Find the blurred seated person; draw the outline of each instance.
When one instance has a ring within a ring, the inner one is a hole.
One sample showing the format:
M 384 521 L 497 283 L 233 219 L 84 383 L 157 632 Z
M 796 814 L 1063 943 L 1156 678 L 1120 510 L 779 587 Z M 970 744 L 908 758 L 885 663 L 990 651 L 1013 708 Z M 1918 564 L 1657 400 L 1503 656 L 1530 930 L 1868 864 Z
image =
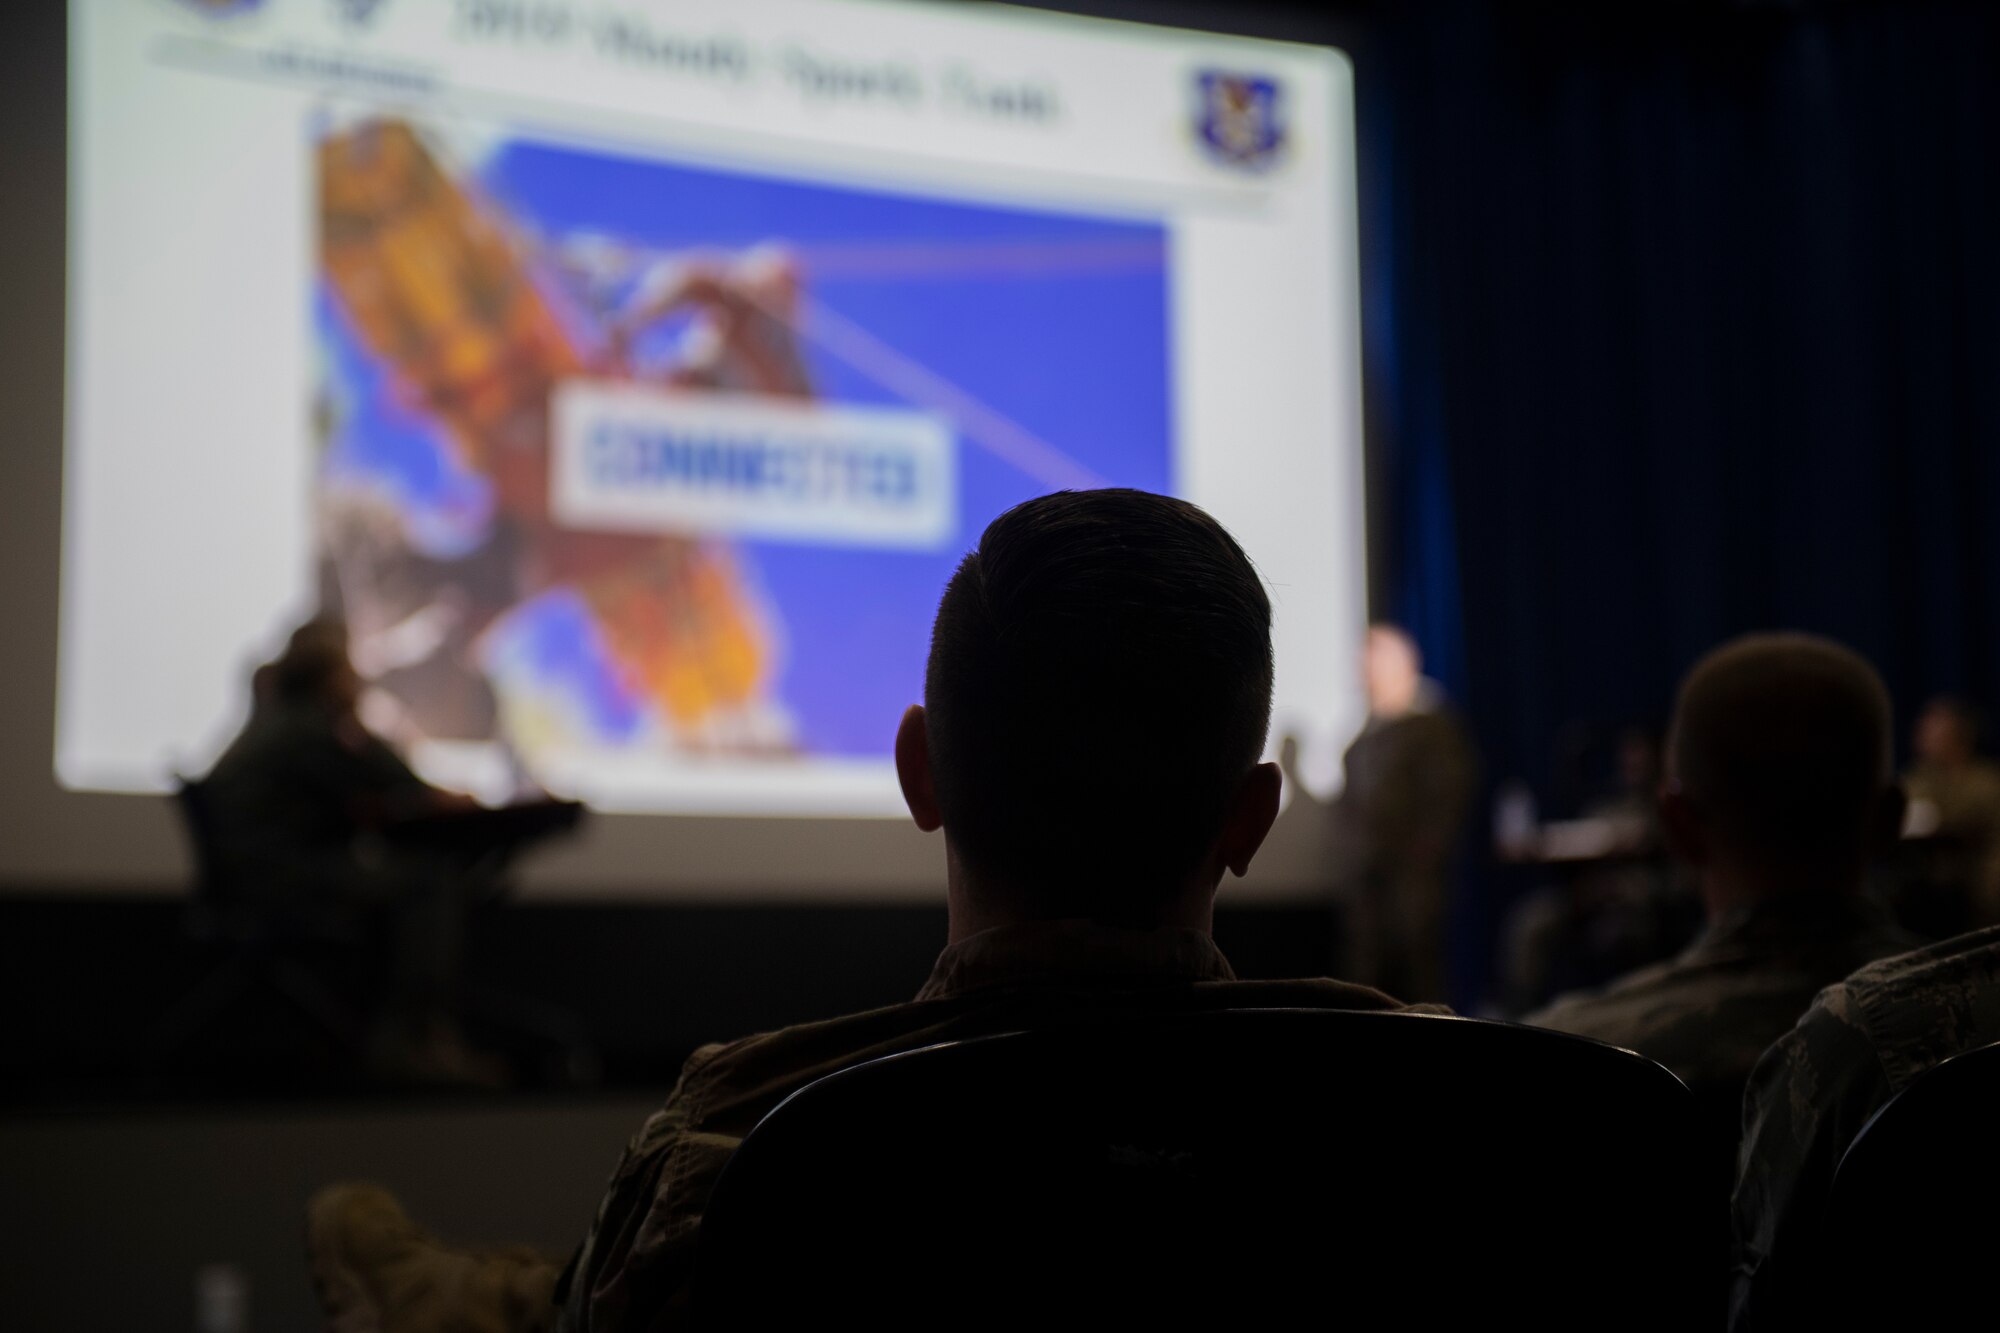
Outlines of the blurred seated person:
M 1347 969 L 1357 980 L 1417 1001 L 1442 1001 L 1447 991 L 1446 930 L 1451 877 L 1475 783 L 1476 760 L 1465 730 L 1445 700 L 1440 686 L 1423 675 L 1421 653 L 1410 635 L 1394 625 L 1371 625 L 1363 644 L 1362 673 L 1369 704 L 1368 719 L 1343 756 L 1344 787 L 1332 807 L 1336 887 L 1348 952 Z
M 386 934 L 390 976 L 372 1053 L 384 1073 L 449 1076 L 470 1069 L 452 1014 L 468 896 L 474 886 L 459 860 L 385 836 L 429 817 L 476 808 L 470 797 L 429 786 L 359 720 L 357 709 L 363 686 L 349 659 L 346 631 L 337 621 L 313 620 L 294 630 L 282 654 L 254 676 L 251 717 L 203 781 L 221 873 L 236 895 L 231 908 L 256 915 L 281 931 L 309 934 Z
M 1868 965 L 1821 993 L 1795 1026 L 1764 1056 L 1752 1075 L 1743 1106 L 1744 1135 L 1732 1210 L 1736 1252 L 1730 1326 L 1733 1331 L 1815 1328 L 1820 1227 L 1839 1160 L 1877 1111 L 1921 1074 L 1955 1055 L 2000 1041 L 2000 927 L 1990 927 Z M 1968 1196 L 1968 1226 L 1985 1227 L 1987 1200 Z
M 1383 993 L 1334 980 L 1239 981 L 1211 937 L 1214 898 L 1224 875 L 1246 873 L 1279 809 L 1278 767 L 1262 762 L 1273 680 L 1269 600 L 1257 573 L 1230 535 L 1197 506 L 1169 497 L 1116 489 L 1058 493 L 1025 502 L 995 519 L 949 581 L 936 614 L 922 705 L 907 710 L 895 740 L 895 761 L 910 815 L 922 831 L 943 831 L 948 942 L 913 1001 L 703 1048 L 690 1057 L 668 1102 L 643 1125 L 614 1174 L 590 1235 L 562 1278 L 558 1327 L 580 1333 L 667 1329 L 685 1316 L 700 1224 L 711 1189 L 734 1149 L 768 1111 L 809 1082 L 861 1061 L 951 1040 L 1125 1013 L 1272 1007 L 1402 1009 Z M 396 1311 L 421 1305 L 425 1292 L 461 1280 L 468 1258 L 430 1243 L 399 1217 L 384 1219 L 379 1192 L 349 1185 L 324 1192 L 311 1212 L 311 1251 L 333 1317 L 341 1329 L 396 1328 Z M 534 1326 L 496 1308 L 492 1328 Z M 1061 1114 L 1062 1089 L 1048 1089 L 1052 1113 Z
M 1791 1027 L 1818 991 L 1865 963 L 1914 944 L 1863 892 L 1869 860 L 1895 842 L 1903 804 L 1891 771 L 1891 702 L 1869 663 L 1833 642 L 1803 635 L 1771 634 L 1739 638 L 1701 659 L 1682 684 L 1670 733 L 1660 815 L 1669 845 L 1696 870 L 1708 921 L 1704 932 L 1677 958 L 1630 974 L 1601 990 L 1564 997 L 1524 1021 L 1631 1048 L 1666 1066 L 1734 1123 L 1738 1092 L 1764 1050 Z
M 1668 856 L 1658 805 L 1662 758 L 1657 733 L 1642 726 L 1627 726 L 1617 733 L 1611 788 L 1585 803 L 1577 819 L 1535 824 L 1531 798 L 1519 784 L 1497 798 L 1495 852 L 1501 860 L 1542 868 L 1550 881 L 1523 896 L 1510 910 L 1503 927 L 1500 966 L 1501 999 L 1507 1013 L 1518 1014 L 1542 1006 L 1561 992 L 1603 984 L 1627 972 L 1671 956 L 1684 948 L 1700 929 L 1702 910 L 1691 879 Z
M 1919 716 L 1914 731 L 1914 761 L 1903 782 L 1910 802 L 1896 903 L 1908 927 L 1928 937 L 1941 938 L 2000 922 L 2000 766 L 1978 756 L 1980 718 L 1964 700 L 1942 697 L 1931 701 Z

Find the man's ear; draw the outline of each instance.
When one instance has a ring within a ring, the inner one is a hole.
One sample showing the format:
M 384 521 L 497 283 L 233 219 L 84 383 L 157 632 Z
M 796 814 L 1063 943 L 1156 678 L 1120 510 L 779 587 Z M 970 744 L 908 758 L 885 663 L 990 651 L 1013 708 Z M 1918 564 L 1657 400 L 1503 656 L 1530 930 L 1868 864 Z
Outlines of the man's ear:
M 1234 795 L 1222 827 L 1219 849 L 1223 865 L 1238 877 L 1244 876 L 1277 818 L 1283 779 L 1278 763 L 1265 762 L 1257 765 L 1246 776 Z
M 1670 851 L 1680 860 L 1697 868 L 1706 865 L 1710 857 L 1707 832 L 1698 806 L 1685 792 L 1674 786 L 1662 787 L 1657 799 L 1657 807 L 1663 832 Z
M 942 827 L 942 818 L 937 803 L 929 755 L 926 714 L 922 705 L 911 705 L 902 717 L 895 741 L 895 761 L 903 797 L 917 827 L 926 834 Z

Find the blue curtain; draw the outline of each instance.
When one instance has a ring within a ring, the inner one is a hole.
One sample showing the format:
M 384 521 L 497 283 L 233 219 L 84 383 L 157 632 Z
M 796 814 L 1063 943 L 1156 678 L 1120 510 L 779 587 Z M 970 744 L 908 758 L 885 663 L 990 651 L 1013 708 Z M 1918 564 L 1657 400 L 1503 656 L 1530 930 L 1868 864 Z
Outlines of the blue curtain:
M 1490 780 L 1518 775 L 1547 790 L 1554 741 L 1567 724 L 1662 717 L 1678 676 L 1706 648 L 1738 632 L 1777 626 L 1827 633 L 1865 653 L 1883 669 L 1905 721 L 1928 694 L 1948 689 L 2000 704 L 2000 6 L 1911 3 L 1522 4 L 1515 0 L 1444 0 L 1378 8 L 1358 53 L 1370 427 L 1379 517 L 1377 611 L 1410 625 L 1473 722 Z M 1500 906 L 1474 884 L 1461 919 L 1463 989 L 1476 994 Z

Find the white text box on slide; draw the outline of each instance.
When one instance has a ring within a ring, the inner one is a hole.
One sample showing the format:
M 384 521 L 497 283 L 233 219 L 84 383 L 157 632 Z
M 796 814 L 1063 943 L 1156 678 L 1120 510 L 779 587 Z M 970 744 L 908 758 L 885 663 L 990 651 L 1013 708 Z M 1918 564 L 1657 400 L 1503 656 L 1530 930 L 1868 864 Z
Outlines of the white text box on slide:
M 816 404 L 775 397 L 667 390 L 616 382 L 577 380 L 559 387 L 552 405 L 552 512 L 557 524 L 582 529 L 713 534 L 787 541 L 909 549 L 939 549 L 955 536 L 958 506 L 954 434 L 948 420 L 934 413 L 900 408 Z

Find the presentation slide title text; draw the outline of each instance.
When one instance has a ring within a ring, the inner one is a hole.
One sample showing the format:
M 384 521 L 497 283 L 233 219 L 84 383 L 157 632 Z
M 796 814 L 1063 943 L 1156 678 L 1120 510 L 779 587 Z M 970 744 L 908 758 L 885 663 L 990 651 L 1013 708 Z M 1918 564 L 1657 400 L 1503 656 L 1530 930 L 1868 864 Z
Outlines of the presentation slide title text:
M 985 69 L 968 57 L 922 62 L 898 55 L 861 56 L 829 50 L 797 39 L 757 40 L 727 29 L 700 30 L 676 28 L 627 10 L 552 3 L 547 0 L 457 0 L 452 19 L 452 34 L 462 41 L 537 46 L 555 51 L 584 46 L 607 60 L 649 68 L 666 75 L 744 88 L 760 85 L 779 86 L 812 104 L 862 104 L 918 111 L 927 109 L 1032 126 L 1054 126 L 1062 120 L 1064 103 L 1057 83 L 1042 73 Z

